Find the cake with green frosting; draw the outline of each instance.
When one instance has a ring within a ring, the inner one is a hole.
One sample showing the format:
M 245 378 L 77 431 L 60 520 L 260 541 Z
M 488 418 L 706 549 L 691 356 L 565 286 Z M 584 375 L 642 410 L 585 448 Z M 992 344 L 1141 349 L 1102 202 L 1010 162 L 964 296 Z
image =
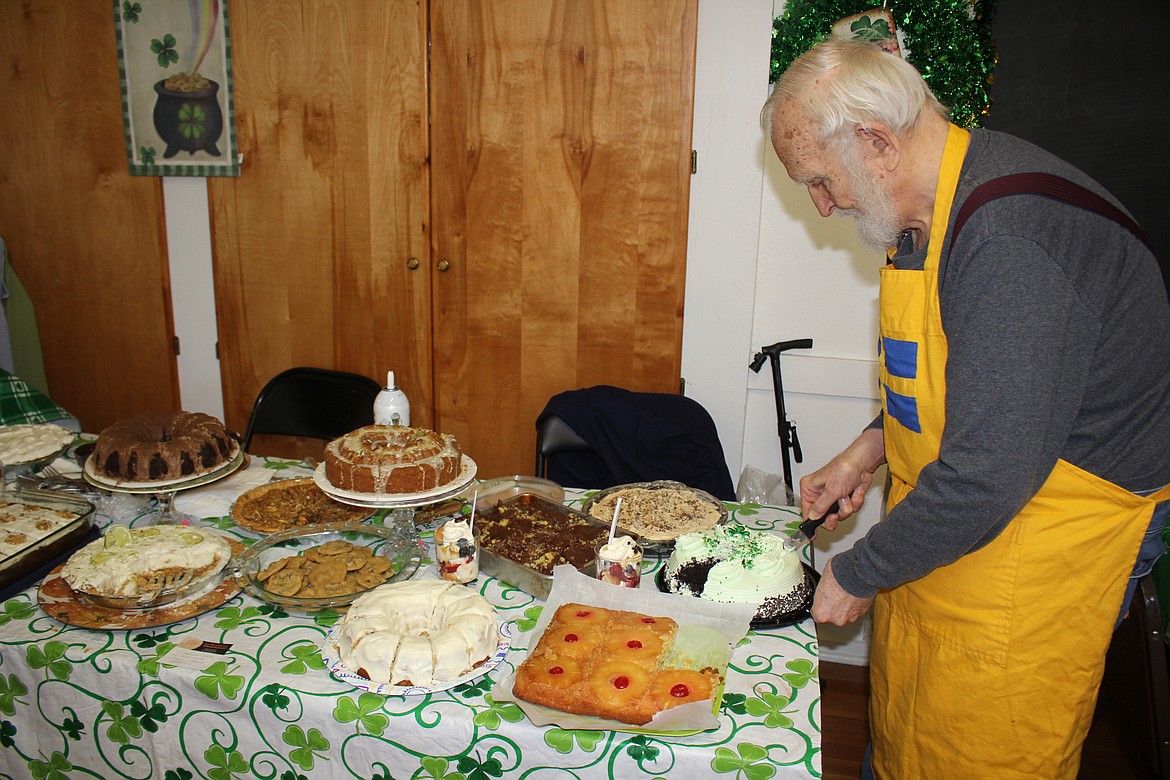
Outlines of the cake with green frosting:
M 766 532 L 756 531 L 732 523 L 708 530 L 684 535 L 678 538 L 663 574 L 664 585 L 668 592 L 686 594 L 718 602 L 757 604 L 756 619 L 767 621 L 807 606 L 812 596 L 813 584 L 796 552 L 784 549 L 782 538 Z

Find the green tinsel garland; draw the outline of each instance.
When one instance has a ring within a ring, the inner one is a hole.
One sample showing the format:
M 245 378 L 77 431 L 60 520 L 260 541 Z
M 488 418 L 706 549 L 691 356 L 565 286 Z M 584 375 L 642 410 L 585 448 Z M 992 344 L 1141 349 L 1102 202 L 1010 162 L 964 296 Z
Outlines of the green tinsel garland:
M 886 5 L 903 34 L 904 47 L 908 50 L 908 60 L 917 68 L 940 101 L 950 108 L 952 121 L 963 127 L 979 127 L 990 108 L 989 87 L 993 81 L 996 57 L 991 38 L 991 21 L 995 0 L 889 0 Z M 769 82 L 774 82 L 796 57 L 830 35 L 832 24 L 839 19 L 880 7 L 874 0 L 788 0 L 783 14 L 774 19 Z

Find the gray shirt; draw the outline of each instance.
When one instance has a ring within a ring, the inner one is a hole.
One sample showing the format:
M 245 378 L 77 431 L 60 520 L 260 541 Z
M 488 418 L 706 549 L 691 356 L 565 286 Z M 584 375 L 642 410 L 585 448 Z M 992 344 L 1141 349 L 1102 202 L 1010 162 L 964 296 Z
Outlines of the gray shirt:
M 948 229 L 939 276 L 940 310 L 948 344 L 946 419 L 938 459 L 923 468 L 915 489 L 856 545 L 833 559 L 834 574 L 846 591 L 861 598 L 915 579 L 991 542 L 1040 488 L 1059 458 L 1129 490 L 1142 493 L 1170 483 L 1170 307 L 1158 264 L 1148 249 L 1118 224 L 1079 208 L 1040 196 L 1014 195 L 989 202 L 973 214 L 952 250 Z M 1117 203 L 1102 187 L 1073 167 L 1025 141 L 995 131 L 975 130 L 962 169 L 951 218 L 977 185 L 1009 173 L 1041 171 L 1060 175 Z M 898 269 L 922 269 L 926 250 L 897 253 L 893 261 Z

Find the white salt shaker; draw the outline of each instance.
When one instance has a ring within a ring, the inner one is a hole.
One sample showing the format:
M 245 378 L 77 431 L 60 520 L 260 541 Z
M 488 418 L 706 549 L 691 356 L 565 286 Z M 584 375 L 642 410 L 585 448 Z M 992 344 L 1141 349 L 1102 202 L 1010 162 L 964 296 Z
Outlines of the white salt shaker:
M 389 425 L 410 426 L 410 408 L 409 401 L 405 394 L 395 383 L 395 376 L 394 371 L 389 371 L 387 375 L 387 384 L 375 398 L 373 409 L 374 423 L 381 425 Z

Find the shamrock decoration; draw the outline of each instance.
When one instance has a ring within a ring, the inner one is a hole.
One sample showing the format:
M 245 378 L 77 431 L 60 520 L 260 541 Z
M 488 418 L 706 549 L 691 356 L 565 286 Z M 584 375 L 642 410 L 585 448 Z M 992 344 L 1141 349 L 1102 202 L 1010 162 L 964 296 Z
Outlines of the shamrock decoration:
M 722 774 L 734 774 L 738 778 L 741 774 L 749 780 L 767 780 L 775 775 L 776 769 L 773 765 L 766 763 L 768 756 L 767 750 L 751 743 L 740 743 L 734 752 L 725 747 L 717 747 L 716 756 L 711 763 L 712 769 L 716 772 Z
M 225 662 L 216 662 L 204 670 L 205 675 L 199 677 L 194 681 L 195 688 L 211 699 L 218 699 L 220 690 L 228 699 L 234 699 L 246 683 L 244 676 L 226 674 L 230 666 Z

